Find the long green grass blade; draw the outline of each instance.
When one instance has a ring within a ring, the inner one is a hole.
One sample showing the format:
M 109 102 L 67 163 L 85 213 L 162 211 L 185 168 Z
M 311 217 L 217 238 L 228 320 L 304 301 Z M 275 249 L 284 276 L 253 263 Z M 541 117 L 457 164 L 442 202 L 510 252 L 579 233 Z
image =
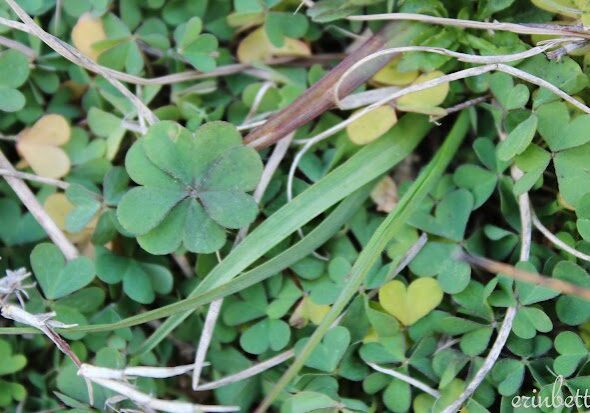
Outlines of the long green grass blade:
M 249 271 L 244 273 L 231 281 L 202 294 L 198 294 L 171 304 L 111 323 L 71 327 L 66 332 L 79 332 L 90 333 L 108 331 L 130 327 L 173 315 L 183 311 L 194 310 L 215 300 L 235 293 L 249 287 L 274 275 L 310 254 L 334 235 L 356 213 L 368 196 L 372 187 L 372 182 L 361 188 L 343 200 L 329 215 L 301 240 L 281 253 Z M 24 327 L 0 328 L 0 334 L 17 334 L 40 333 L 40 331 L 32 328 Z M 61 333 L 67 330 L 58 329 Z
M 359 188 L 383 174 L 411 153 L 432 126 L 425 116 L 413 114 L 406 114 L 391 131 L 381 138 L 363 148 L 347 161 L 276 212 L 261 224 L 220 263 L 215 267 L 190 295 L 191 297 L 206 292 L 231 280 L 251 265 L 264 254 L 299 228 Z M 139 351 L 146 352 L 152 349 L 159 343 L 191 313 L 186 312 L 169 317 L 145 342 Z
M 377 229 L 359 256 L 352 269 L 346 286 L 335 303 L 311 336 L 294 361 L 266 397 L 258 409 L 258 413 L 266 411 L 274 400 L 291 381 L 303 366 L 305 362 L 335 321 L 358 291 L 369 271 L 383 251 L 387 244 L 420 204 L 442 175 L 447 166 L 452 159 L 467 132 L 469 121 L 467 112 L 462 112 L 458 118 L 444 143 L 437 153 L 410 188 L 404 195 L 396 207 Z

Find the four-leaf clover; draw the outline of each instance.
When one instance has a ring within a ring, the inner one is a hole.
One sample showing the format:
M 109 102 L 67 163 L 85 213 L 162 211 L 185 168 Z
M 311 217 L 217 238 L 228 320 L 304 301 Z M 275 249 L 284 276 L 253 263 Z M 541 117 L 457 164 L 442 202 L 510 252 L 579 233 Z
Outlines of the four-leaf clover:
M 235 229 L 249 225 L 256 217 L 258 210 L 255 200 L 246 193 L 256 187 L 262 171 L 262 163 L 258 154 L 255 150 L 242 144 L 242 138 L 234 126 L 225 122 L 212 122 L 202 126 L 194 134 L 174 122 L 165 121 L 152 126 L 144 138 L 137 141 L 129 150 L 126 157 L 126 168 L 131 179 L 140 185 L 124 195 L 118 207 L 117 214 L 121 225 L 134 236 L 145 250 L 153 254 L 167 254 L 175 251 L 183 244 L 187 250 L 200 253 L 211 253 L 222 247 L 227 239 L 224 228 Z

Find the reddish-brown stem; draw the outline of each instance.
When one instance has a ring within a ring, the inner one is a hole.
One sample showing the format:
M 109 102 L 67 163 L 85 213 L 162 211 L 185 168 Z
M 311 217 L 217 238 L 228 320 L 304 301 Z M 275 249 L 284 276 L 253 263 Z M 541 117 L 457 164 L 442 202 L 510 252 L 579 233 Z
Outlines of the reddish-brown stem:
M 245 142 L 251 146 L 258 149 L 269 146 L 281 139 L 301 126 L 309 122 L 334 106 L 333 91 L 335 85 L 343 74 L 354 64 L 361 59 L 384 48 L 410 44 L 420 32 L 420 26 L 413 23 L 403 22 L 391 22 L 370 38 L 361 46 L 350 54 L 328 73 L 291 104 L 273 116 L 263 125 L 255 129 L 245 137 Z M 367 80 L 392 59 L 393 55 L 376 58 L 347 76 L 340 86 L 340 97 L 348 95 Z

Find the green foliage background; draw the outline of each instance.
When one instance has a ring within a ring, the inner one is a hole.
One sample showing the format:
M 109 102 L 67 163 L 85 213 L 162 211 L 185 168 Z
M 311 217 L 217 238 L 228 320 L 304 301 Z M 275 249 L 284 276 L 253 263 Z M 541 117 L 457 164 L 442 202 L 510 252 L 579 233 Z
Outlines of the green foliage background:
M 103 37 L 91 47 L 96 63 L 126 76 L 123 83 L 160 119 L 153 126 L 109 80 L 65 59 L 32 34 L 6 24 L 19 21 L 8 1 L 0 5 L 0 149 L 18 170 L 38 175 L 31 150 L 51 158 L 59 149 L 67 159 L 67 172 L 56 179 L 27 181 L 35 197 L 78 250 L 78 257 L 70 257 L 50 238 L 5 179 L 0 180 L 0 268 L 4 274 L 24 266 L 37 284 L 25 287 L 24 308 L 32 314 L 54 312 L 56 321 L 77 326 L 57 330 L 82 362 L 115 369 L 139 365 L 164 367 L 192 363 L 210 302 L 225 298 L 206 357 L 201 382 L 215 381 L 282 354 L 287 360 L 258 374 L 213 390 L 193 392 L 188 374 L 169 379 L 138 378 L 130 381 L 141 391 L 162 399 L 237 406 L 243 412 L 253 411 L 261 402 L 280 412 L 442 412 L 466 390 L 505 328 L 507 339 L 482 382 L 464 404 L 464 412 L 578 411 L 545 407 L 521 410 L 510 405 L 515 395 L 551 395 L 556 377 L 563 377 L 563 397 L 589 388 L 590 301 L 473 267 L 458 258 L 461 250 L 590 289 L 590 116 L 546 89 L 498 71 L 452 82 L 440 108 L 418 107 L 415 114 L 398 111 L 395 126 L 366 146 L 353 145 L 344 128 L 297 159 L 301 143 L 349 118 L 353 111 L 332 109 L 296 130 L 290 147 L 272 177 L 262 171 L 278 148 L 255 149 L 241 142 L 251 125 L 287 107 L 327 74 L 360 36 L 378 31 L 386 22 L 347 20 L 348 16 L 400 12 L 448 18 L 532 24 L 589 24 L 590 5 L 578 0 L 320 0 L 303 5 L 294 0 L 22 0 L 17 2 L 45 31 L 70 44 L 81 44 L 74 33 L 82 20 L 90 19 L 103 28 Z M 94 384 L 94 405 L 74 363 L 37 330 L 2 317 L 0 329 L 0 407 L 4 411 L 103 411 L 114 392 Z M 414 45 L 436 47 L 474 55 L 496 56 L 522 52 L 551 37 L 411 22 L 415 27 Z M 589 101 L 588 36 L 582 33 L 580 44 L 557 57 L 541 53 L 509 64 L 554 85 L 581 102 Z M 444 55 L 411 51 L 394 63 L 398 73 L 452 73 L 475 66 Z M 26 148 L 26 136 L 48 114 L 60 115 L 69 125 L 67 143 Z M 259 29 L 263 60 L 244 61 L 244 39 Z M 533 228 L 530 249 L 522 218 L 523 198 L 546 233 Z M 396 184 L 388 195 L 375 190 L 387 175 Z M 386 85 L 370 80 L 355 92 L 383 89 Z M 0 291 L 3 301 L 18 304 L 12 290 Z M 265 193 L 255 193 L 262 176 L 270 178 Z M 295 160 L 299 163 L 290 185 L 289 170 Z M 466 102 L 459 114 L 447 109 Z M 141 408 L 126 400 L 120 406 Z

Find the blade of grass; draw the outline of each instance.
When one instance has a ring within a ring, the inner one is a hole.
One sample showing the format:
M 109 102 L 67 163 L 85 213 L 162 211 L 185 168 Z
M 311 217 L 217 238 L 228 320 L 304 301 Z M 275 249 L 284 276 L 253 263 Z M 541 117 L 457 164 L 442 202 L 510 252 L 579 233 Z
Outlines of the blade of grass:
M 264 254 L 299 228 L 357 189 L 380 176 L 411 153 L 431 127 L 425 116 L 407 113 L 392 130 L 381 138 L 364 147 L 347 161 L 284 206 L 263 222 L 220 263 L 205 278 L 193 291 L 190 296 L 201 294 L 230 281 Z M 191 313 L 186 312 L 167 319 L 143 344 L 139 351 L 143 353 L 151 350 L 160 342 Z
M 112 323 L 89 325 L 68 328 L 66 332 L 81 332 L 88 333 L 108 331 L 130 327 L 173 315 L 177 313 L 190 310 L 192 311 L 215 300 L 235 293 L 260 282 L 274 275 L 310 254 L 329 239 L 347 223 L 368 197 L 373 185 L 372 181 L 347 197 L 320 223 L 306 236 L 291 247 L 260 265 L 228 282 L 205 293 L 196 295 L 192 297 Z M 13 328 L 0 328 L 0 334 L 18 334 L 37 333 L 35 329 L 17 327 Z
M 261 413 L 266 411 L 274 400 L 291 381 L 303 366 L 305 362 L 341 313 L 359 289 L 370 270 L 388 243 L 414 211 L 418 209 L 421 202 L 439 179 L 456 152 L 467 132 L 469 124 L 468 112 L 464 111 L 459 116 L 443 145 L 402 198 L 396 207 L 386 218 L 377 229 L 359 256 L 347 278 L 347 282 L 345 287 L 334 304 L 296 357 L 294 361 L 265 398 L 255 413 Z

